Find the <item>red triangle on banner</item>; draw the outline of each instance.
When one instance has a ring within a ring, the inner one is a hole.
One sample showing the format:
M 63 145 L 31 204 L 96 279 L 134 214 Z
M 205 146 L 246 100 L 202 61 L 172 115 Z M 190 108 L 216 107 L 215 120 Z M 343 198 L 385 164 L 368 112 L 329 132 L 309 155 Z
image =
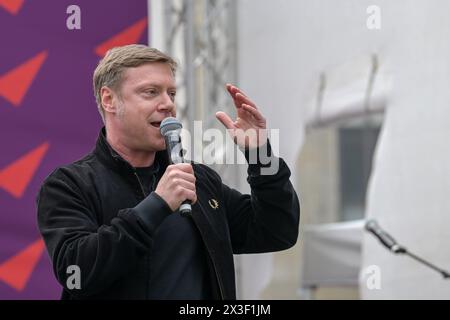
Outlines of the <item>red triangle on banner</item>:
M 0 95 L 7 99 L 11 103 L 16 106 L 19 106 L 46 58 L 47 58 L 48 52 L 44 51 L 37 55 L 0 77 Z
M 18 291 L 22 291 L 25 287 L 42 254 L 44 247 L 44 243 L 42 239 L 39 239 L 0 265 L 0 279 L 7 284 Z
M 130 44 L 137 43 L 142 36 L 144 32 L 147 25 L 147 18 L 143 18 L 129 27 L 102 43 L 95 48 L 95 52 L 98 56 L 103 57 L 109 49 L 114 48 L 112 47 L 122 46 Z
M 6 10 L 12 14 L 14 15 L 18 13 L 20 10 L 23 4 L 24 0 L 0 0 L 0 6 L 1 6 Z
M 14 197 L 18 198 L 22 197 L 23 194 L 47 151 L 49 147 L 49 143 L 46 142 L 23 156 L 2 170 L 0 172 L 0 187 L 11 193 Z

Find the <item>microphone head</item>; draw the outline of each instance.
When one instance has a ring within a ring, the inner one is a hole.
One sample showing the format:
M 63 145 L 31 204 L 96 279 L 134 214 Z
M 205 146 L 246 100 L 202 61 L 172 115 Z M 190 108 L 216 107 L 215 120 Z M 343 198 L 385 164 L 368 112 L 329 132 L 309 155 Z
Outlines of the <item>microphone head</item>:
M 380 229 L 378 224 L 376 220 L 372 219 L 370 220 L 368 220 L 365 225 L 365 229 L 369 231 L 376 230 Z
M 173 117 L 167 117 L 161 122 L 160 127 L 160 131 L 161 135 L 165 136 L 168 132 L 175 130 L 178 130 L 182 128 L 182 125 L 180 121 Z

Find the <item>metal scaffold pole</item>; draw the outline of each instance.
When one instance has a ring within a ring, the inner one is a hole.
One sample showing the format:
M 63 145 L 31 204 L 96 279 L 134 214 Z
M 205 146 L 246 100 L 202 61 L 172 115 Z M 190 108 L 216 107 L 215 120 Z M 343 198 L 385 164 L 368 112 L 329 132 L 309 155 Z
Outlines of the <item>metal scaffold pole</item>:
M 178 76 L 178 91 L 177 98 L 178 116 L 183 122 L 186 128 L 191 129 L 194 121 L 202 121 L 203 130 L 213 128 L 224 130 L 222 126 L 215 118 L 215 113 L 220 110 L 226 112 L 234 117 L 235 113 L 233 104 L 225 88 L 225 83 L 237 83 L 237 45 L 236 0 L 166 0 L 162 2 L 164 16 L 165 52 L 176 58 L 180 65 Z M 237 170 L 225 165 L 213 165 L 215 169 L 222 175 L 226 176 L 227 182 L 237 183 Z

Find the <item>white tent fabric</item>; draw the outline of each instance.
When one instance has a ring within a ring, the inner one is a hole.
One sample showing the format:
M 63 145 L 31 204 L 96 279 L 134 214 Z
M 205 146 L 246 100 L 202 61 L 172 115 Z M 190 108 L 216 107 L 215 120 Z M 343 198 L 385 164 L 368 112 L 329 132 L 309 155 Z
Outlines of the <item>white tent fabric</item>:
M 318 225 L 306 226 L 303 231 L 303 245 L 301 286 L 304 288 L 326 286 L 358 286 L 358 282 L 361 263 L 361 246 L 363 235 L 364 221 L 360 220 L 356 221 Z
M 381 30 L 371 30 L 366 27 L 367 7 L 373 3 L 361 1 L 339 2 L 330 0 L 277 2 L 269 0 L 250 0 L 239 2 L 240 27 L 239 54 L 240 85 L 258 104 L 274 128 L 281 128 L 280 151 L 292 168 L 303 142 L 304 126 L 316 108 L 307 104 L 317 97 L 319 75 L 331 66 L 338 65 L 355 57 L 377 53 L 381 62 L 390 61 L 395 82 L 391 93 L 387 95 L 389 101 L 373 164 L 367 199 L 367 217 L 377 219 L 396 239 L 419 255 L 443 267 L 450 266 L 450 256 L 444 248 L 449 246 L 450 203 L 448 195 L 450 188 L 450 150 L 447 138 L 450 134 L 450 42 L 445 31 L 450 29 L 449 11 L 450 3 L 446 0 L 429 0 L 377 1 L 381 14 Z M 422 298 L 450 298 L 450 285 L 432 271 L 407 258 L 392 255 L 373 238 L 365 234 L 363 244 L 363 267 L 377 265 L 381 272 L 381 290 L 370 290 L 361 282 L 362 299 Z M 331 110 L 338 108 L 332 100 L 334 94 L 324 95 L 322 118 Z M 362 80 L 352 91 L 361 92 L 367 80 Z M 352 105 L 353 98 L 337 105 Z M 361 102 L 360 92 L 354 99 Z M 260 265 L 254 264 L 256 274 Z M 251 287 L 255 284 L 243 283 Z
M 321 125 L 356 116 L 361 116 L 367 113 L 381 112 L 385 109 L 389 95 L 392 89 L 392 77 L 386 69 L 386 65 L 379 65 L 378 57 L 375 55 L 365 55 L 347 62 L 343 64 L 326 70 L 319 78 L 319 82 L 317 95 L 309 104 L 308 109 L 309 113 L 306 122 L 307 126 Z
M 444 31 L 450 29 L 450 21 L 448 17 L 450 1 L 425 1 L 415 0 L 408 2 L 408 7 L 389 3 L 390 11 L 386 19 L 398 20 L 396 24 L 389 27 L 387 32 L 394 35 L 390 43 L 392 61 L 395 62 L 395 89 L 391 104 L 387 110 L 385 123 L 374 161 L 375 165 L 369 186 L 367 218 L 375 218 L 400 243 L 416 254 L 444 269 L 450 269 L 450 255 L 447 249 L 450 245 L 450 203 L 449 199 L 450 181 L 450 149 L 448 139 L 450 132 L 450 42 Z M 405 256 L 395 256 L 388 252 L 369 236 L 365 236 L 363 244 L 363 269 L 375 265 L 381 272 L 381 287 L 378 291 L 368 288 L 362 280 L 361 285 L 362 299 L 450 299 L 450 283 L 434 271 Z

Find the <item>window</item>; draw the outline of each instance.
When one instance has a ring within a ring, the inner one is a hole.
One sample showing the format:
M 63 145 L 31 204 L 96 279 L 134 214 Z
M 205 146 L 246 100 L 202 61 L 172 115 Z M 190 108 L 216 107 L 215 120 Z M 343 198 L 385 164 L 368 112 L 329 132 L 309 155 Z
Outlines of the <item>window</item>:
M 367 189 L 372 169 L 372 162 L 384 114 L 380 114 L 364 115 L 358 118 L 348 119 L 324 126 L 315 127 L 307 132 L 298 164 L 299 189 L 302 200 L 302 205 L 304 221 L 311 224 L 316 224 L 363 219 L 365 214 Z
M 338 131 L 339 139 L 339 165 L 340 197 L 340 221 L 345 221 L 364 218 L 366 191 L 372 167 L 372 161 L 375 147 L 380 130 L 380 126 L 366 126 L 364 127 L 344 128 L 340 127 Z

